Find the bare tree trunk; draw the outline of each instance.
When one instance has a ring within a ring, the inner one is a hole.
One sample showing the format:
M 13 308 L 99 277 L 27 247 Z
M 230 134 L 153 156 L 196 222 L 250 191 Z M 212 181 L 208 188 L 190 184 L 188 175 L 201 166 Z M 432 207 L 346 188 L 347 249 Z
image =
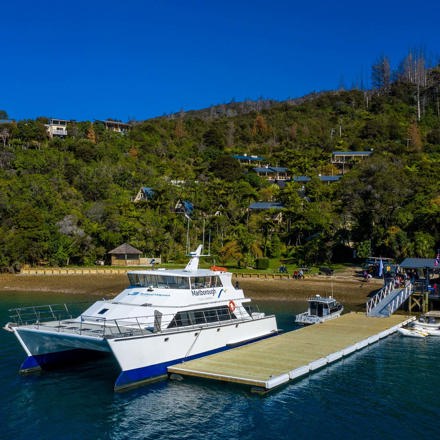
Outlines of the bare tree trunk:
M 420 121 L 421 117 L 421 112 L 420 95 L 420 85 L 421 84 L 417 83 L 417 120 Z

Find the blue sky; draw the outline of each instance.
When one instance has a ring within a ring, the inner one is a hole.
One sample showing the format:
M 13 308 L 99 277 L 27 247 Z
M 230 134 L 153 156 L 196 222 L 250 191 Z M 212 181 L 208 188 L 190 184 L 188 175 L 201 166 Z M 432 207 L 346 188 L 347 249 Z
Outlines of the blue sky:
M 266 98 L 281 100 L 302 96 L 314 91 L 329 90 L 370 82 L 371 65 L 382 55 L 388 56 L 394 69 L 411 49 L 423 49 L 431 62 L 437 64 L 440 52 L 439 7 L 438 0 L 426 0 L 419 3 L 407 0 L 371 0 L 367 2 L 315 0 L 302 1 L 264 0 L 124 0 L 27 1 L 18 0 L 2 4 L 0 26 L 2 42 L 0 73 L 0 108 L 7 111 L 10 118 L 23 119 L 43 116 L 82 120 L 114 118 L 126 121 L 130 119 L 142 120 L 182 110 L 198 109 L 235 100 Z

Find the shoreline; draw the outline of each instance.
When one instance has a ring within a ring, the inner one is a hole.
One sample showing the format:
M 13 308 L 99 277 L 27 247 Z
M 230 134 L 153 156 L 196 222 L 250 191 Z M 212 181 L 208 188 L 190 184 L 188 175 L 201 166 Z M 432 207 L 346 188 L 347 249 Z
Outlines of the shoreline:
M 233 282 L 238 281 L 240 288 L 244 290 L 246 296 L 256 300 L 285 301 L 305 301 L 309 297 L 316 294 L 323 296 L 333 296 L 344 303 L 364 306 L 370 295 L 382 287 L 382 280 L 373 279 L 367 283 L 361 279 L 354 276 L 348 277 L 336 277 L 308 277 L 303 280 L 285 279 L 239 278 L 233 278 Z M 24 292 L 35 293 L 42 292 L 66 294 L 85 294 L 109 297 L 115 296 L 127 286 L 127 278 L 125 274 L 90 274 L 82 275 L 78 274 L 58 275 L 24 275 L 0 274 L 0 292 Z

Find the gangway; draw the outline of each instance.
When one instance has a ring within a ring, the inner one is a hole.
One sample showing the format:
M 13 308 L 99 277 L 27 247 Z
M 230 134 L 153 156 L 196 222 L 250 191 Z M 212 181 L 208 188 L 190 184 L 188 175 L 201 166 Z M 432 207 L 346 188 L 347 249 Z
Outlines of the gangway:
M 404 287 L 394 288 L 394 283 L 388 283 L 375 295 L 366 303 L 366 312 L 367 316 L 376 317 L 388 317 L 396 311 L 411 295 L 413 291 L 412 284 L 408 281 Z

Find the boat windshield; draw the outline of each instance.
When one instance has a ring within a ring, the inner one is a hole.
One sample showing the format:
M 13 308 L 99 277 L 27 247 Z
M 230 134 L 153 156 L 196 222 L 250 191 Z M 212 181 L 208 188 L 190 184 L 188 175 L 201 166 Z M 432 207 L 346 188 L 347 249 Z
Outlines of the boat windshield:
M 167 275 L 157 274 L 145 274 L 129 273 L 128 276 L 131 286 L 136 287 L 148 287 L 159 288 L 182 289 L 189 289 L 189 277 L 182 277 Z

